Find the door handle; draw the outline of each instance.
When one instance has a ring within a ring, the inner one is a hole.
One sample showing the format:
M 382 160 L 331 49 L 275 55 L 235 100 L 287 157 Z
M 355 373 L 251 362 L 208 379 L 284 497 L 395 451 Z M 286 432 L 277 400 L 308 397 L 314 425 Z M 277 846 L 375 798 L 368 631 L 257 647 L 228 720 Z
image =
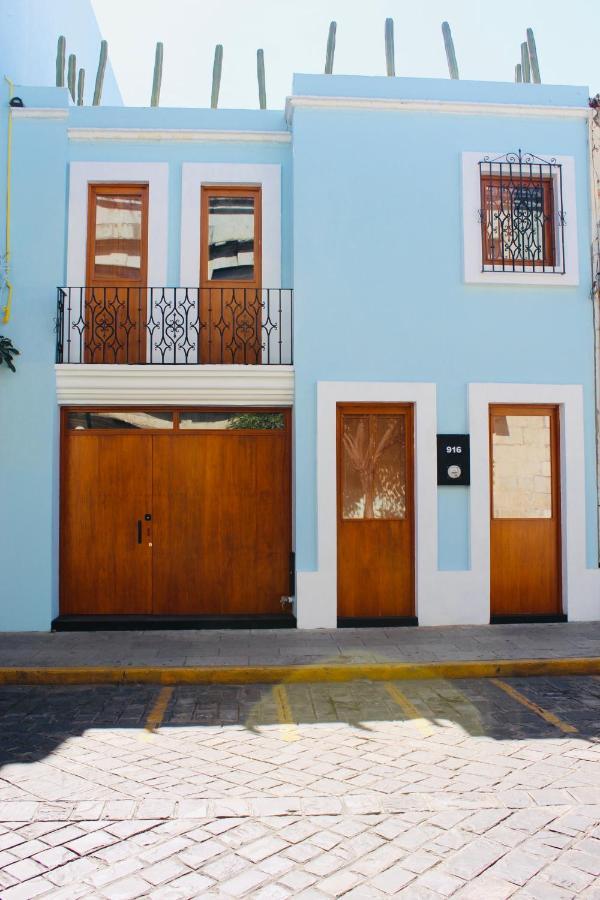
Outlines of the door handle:
M 142 520 L 138 520 L 137 523 L 137 532 L 138 544 L 142 544 Z

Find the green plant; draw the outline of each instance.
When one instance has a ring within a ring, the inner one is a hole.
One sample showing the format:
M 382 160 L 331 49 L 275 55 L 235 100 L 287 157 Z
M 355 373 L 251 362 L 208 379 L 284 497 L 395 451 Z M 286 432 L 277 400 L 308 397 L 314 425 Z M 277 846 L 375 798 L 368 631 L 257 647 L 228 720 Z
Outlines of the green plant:
M 278 413 L 241 413 L 231 417 L 229 428 L 233 430 L 247 429 L 262 430 L 282 430 L 284 427 L 284 418 L 282 414 Z
M 20 355 L 20 353 L 14 346 L 9 338 L 0 335 L 0 366 L 5 363 L 9 369 L 14 372 L 16 371 L 13 361 L 14 356 Z

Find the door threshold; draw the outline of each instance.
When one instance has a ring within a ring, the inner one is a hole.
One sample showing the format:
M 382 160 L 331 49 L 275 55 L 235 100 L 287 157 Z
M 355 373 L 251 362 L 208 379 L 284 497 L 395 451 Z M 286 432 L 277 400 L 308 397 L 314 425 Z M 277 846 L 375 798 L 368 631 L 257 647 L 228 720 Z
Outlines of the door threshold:
M 59 615 L 51 624 L 52 631 L 60 632 L 71 631 L 102 631 L 173 630 L 242 629 L 246 630 L 267 629 L 287 629 L 296 628 L 296 618 L 290 614 L 270 615 L 190 616 L 113 615 Z
M 548 614 L 544 615 L 490 615 L 490 624 L 514 624 L 537 623 L 559 623 L 568 621 L 566 614 Z
M 382 627 L 410 627 L 419 625 L 417 617 L 413 616 L 393 617 L 337 617 L 337 628 L 359 628 Z

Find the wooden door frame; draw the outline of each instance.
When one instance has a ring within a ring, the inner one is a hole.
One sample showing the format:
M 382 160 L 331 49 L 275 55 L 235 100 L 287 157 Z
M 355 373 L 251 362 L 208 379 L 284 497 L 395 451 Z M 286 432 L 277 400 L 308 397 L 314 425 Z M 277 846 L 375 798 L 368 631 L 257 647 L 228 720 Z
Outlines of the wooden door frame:
M 128 182 L 88 181 L 87 202 L 86 244 L 85 261 L 86 268 L 85 287 L 92 288 L 95 253 L 96 195 L 103 192 L 125 197 L 140 192 L 142 199 L 142 225 L 141 238 L 142 256 L 140 272 L 140 285 L 115 284 L 115 279 L 106 279 L 106 284 L 102 284 L 103 279 L 94 279 L 100 282 L 97 288 L 117 287 L 142 290 L 142 302 L 138 304 L 137 315 L 138 313 L 137 328 L 142 331 L 143 338 L 139 343 L 140 356 L 139 363 L 145 363 L 147 352 L 148 301 L 147 296 L 149 242 L 149 183 L 136 181 Z M 87 353 L 84 340 L 84 358 Z
M 410 501 L 407 505 L 410 510 L 409 521 L 411 552 L 411 618 L 416 616 L 416 517 L 415 498 L 416 494 L 415 477 L 415 403 L 396 401 L 345 401 L 336 401 L 336 608 L 339 617 L 340 554 L 339 549 L 339 540 L 342 500 L 342 476 L 341 453 L 342 421 L 344 414 L 368 415 L 373 414 L 402 414 L 407 416 L 406 453 L 406 462 L 407 484 L 411 487 L 406 498 Z M 383 616 L 380 622 L 375 618 L 373 624 L 385 627 L 388 618 Z M 357 524 L 363 520 L 355 520 Z
M 541 416 L 546 415 L 550 417 L 550 443 L 552 519 L 556 519 L 556 542 L 558 611 L 556 615 L 564 616 L 563 570 L 562 509 L 562 466 L 560 433 L 561 429 L 561 403 L 488 403 L 488 455 L 489 477 L 489 528 L 491 549 L 491 529 L 494 518 L 493 475 L 493 444 L 492 421 L 494 415 L 524 415 Z M 490 555 L 490 588 L 491 586 L 491 553 Z
M 199 283 L 201 288 L 253 288 L 260 289 L 262 285 L 262 184 L 233 184 L 201 184 L 200 213 L 200 264 Z M 252 281 L 232 280 L 213 280 L 207 278 L 208 264 L 208 200 L 211 195 L 216 196 L 235 196 L 242 197 L 251 195 L 255 197 L 254 215 L 254 277 Z
M 95 241 L 92 239 L 95 232 L 94 228 L 96 223 L 96 205 L 94 201 L 97 194 L 102 193 L 113 194 L 119 196 L 127 196 L 137 192 L 142 194 L 142 225 L 141 244 L 143 251 L 143 264 L 140 271 L 143 276 L 143 285 L 147 287 L 148 253 L 148 224 L 149 202 L 149 182 L 114 182 L 91 181 L 88 186 L 86 250 L 86 285 L 90 285 L 94 262 Z M 114 286 L 113 283 L 106 286 Z

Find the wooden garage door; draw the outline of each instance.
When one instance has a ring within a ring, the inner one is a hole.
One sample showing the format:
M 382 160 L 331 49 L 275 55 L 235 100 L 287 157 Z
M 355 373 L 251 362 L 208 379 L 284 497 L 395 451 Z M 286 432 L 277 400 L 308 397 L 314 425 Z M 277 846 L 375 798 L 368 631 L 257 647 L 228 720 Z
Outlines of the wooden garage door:
M 287 410 L 73 410 L 63 413 L 61 568 L 61 615 L 154 615 L 167 616 L 282 615 L 281 597 L 289 594 L 289 568 L 291 544 L 290 414 Z

